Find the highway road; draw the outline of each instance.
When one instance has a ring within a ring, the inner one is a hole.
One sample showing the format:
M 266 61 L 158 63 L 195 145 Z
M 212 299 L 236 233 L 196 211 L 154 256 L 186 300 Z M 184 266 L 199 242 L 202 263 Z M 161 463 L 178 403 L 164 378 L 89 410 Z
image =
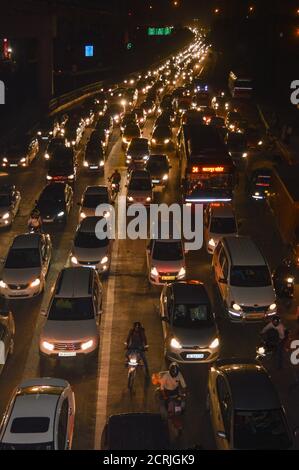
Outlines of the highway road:
M 41 372 L 38 349 L 38 340 L 44 318 L 39 312 L 48 303 L 52 287 L 59 272 L 67 261 L 78 220 L 78 202 L 86 186 L 92 184 L 103 184 L 115 168 L 120 169 L 122 174 L 121 194 L 125 194 L 125 181 L 126 171 L 124 153 L 122 149 L 119 128 L 113 130 L 108 150 L 104 178 L 85 174 L 82 164 L 84 146 L 91 129 L 87 129 L 78 150 L 79 174 L 75 185 L 74 204 L 66 226 L 49 228 L 53 245 L 53 256 L 46 289 L 42 296 L 33 300 L 10 301 L 16 322 L 15 350 L 0 377 L 0 416 L 4 412 L 9 396 L 16 385 L 26 378 L 38 376 L 42 373 L 67 379 L 74 387 L 77 409 L 73 449 L 99 449 L 101 444 L 101 432 L 108 416 L 115 413 L 135 411 L 158 411 L 158 406 L 155 399 L 153 384 L 145 382 L 142 369 L 138 373 L 133 393 L 129 393 L 127 386 L 127 374 L 124 358 L 124 342 L 133 321 L 141 321 L 147 333 L 149 347 L 148 356 L 150 372 L 165 370 L 161 323 L 157 310 L 160 288 L 148 286 L 146 264 L 146 240 L 117 240 L 114 244 L 111 271 L 108 279 L 103 279 L 104 293 L 104 311 L 101 323 L 101 343 L 98 360 L 86 370 L 78 361 L 69 360 Z M 233 324 L 226 318 L 213 281 L 210 255 L 203 249 L 187 253 L 187 278 L 198 279 L 205 283 L 212 300 L 221 335 L 221 357 L 228 358 L 234 356 L 254 359 L 261 324 Z M 188 448 L 199 444 L 205 449 L 215 448 L 209 417 L 206 411 L 206 382 L 208 365 L 187 365 L 181 367 L 189 391 L 186 413 L 184 417 L 184 433 L 176 445 L 180 448 Z M 260 246 L 272 268 L 278 264 L 283 254 L 283 247 L 270 211 L 265 204 L 249 200 L 244 189 L 245 167 L 240 168 L 240 181 L 235 194 L 236 215 L 241 224 L 241 233 L 250 235 Z M 0 184 L 13 181 L 21 191 L 22 199 L 20 211 L 11 229 L 0 234 L 0 257 L 4 257 L 15 235 L 26 231 L 28 217 L 38 195 L 46 183 L 46 167 L 40 155 L 29 168 L 0 176 Z M 291 427 L 299 425 L 299 413 L 296 403 L 296 394 L 288 389 L 293 380 L 291 367 L 286 367 L 280 372 L 271 367 L 270 371 L 286 409 Z M 156 201 L 170 203 L 180 200 L 179 161 L 175 151 L 168 152 L 172 167 L 168 186 L 164 193 L 155 194 Z M 286 325 L 294 328 L 296 299 L 288 311 L 281 305 L 281 314 Z M 144 131 L 144 136 L 149 136 L 154 120 L 148 118 Z

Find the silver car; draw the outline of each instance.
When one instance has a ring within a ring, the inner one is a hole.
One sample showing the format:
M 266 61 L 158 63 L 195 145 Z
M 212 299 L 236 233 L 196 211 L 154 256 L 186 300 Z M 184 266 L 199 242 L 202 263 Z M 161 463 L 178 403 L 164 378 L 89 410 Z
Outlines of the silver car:
M 107 237 L 107 233 L 103 232 L 103 237 L 98 238 L 96 234 L 97 224 L 103 220 L 103 217 L 97 217 L 85 217 L 77 228 L 71 253 L 70 258 L 71 265 L 75 267 L 80 266 L 91 267 L 102 273 L 108 273 L 110 268 L 111 258 L 112 241 Z
M 81 200 L 78 204 L 80 209 L 79 210 L 79 223 L 85 218 L 91 216 L 96 216 L 96 208 L 101 204 L 105 204 L 112 205 L 111 199 L 111 195 L 108 186 L 102 185 L 95 185 L 93 186 L 87 186 L 82 196 Z M 106 218 L 111 214 L 105 213 Z
M 130 173 L 127 188 L 127 205 L 138 203 L 142 204 L 145 206 L 149 206 L 153 200 L 153 194 L 151 178 L 150 173 L 146 170 L 134 170 Z
M 97 355 L 99 343 L 99 330 L 100 316 L 102 312 L 102 286 L 97 271 L 93 269 L 82 267 L 76 268 L 70 267 L 62 270 L 58 277 L 51 301 L 47 312 L 42 312 L 46 317 L 46 321 L 40 336 L 39 346 L 41 359 L 52 357 L 56 359 L 69 357 Z
M 46 278 L 49 268 L 51 259 L 52 247 L 50 235 L 46 234 L 36 234 L 29 233 L 16 236 L 10 248 L 4 264 L 0 281 L 0 294 L 6 298 L 16 298 L 20 299 L 33 297 L 38 295 L 43 292 L 46 282 Z
M 171 361 L 175 361 L 185 363 L 203 363 L 215 361 L 218 357 L 219 353 L 219 336 L 214 316 L 209 298 L 206 290 L 203 284 L 198 281 L 181 281 L 165 285 L 160 296 L 160 313 L 163 327 L 164 345 L 164 349 L 165 357 Z

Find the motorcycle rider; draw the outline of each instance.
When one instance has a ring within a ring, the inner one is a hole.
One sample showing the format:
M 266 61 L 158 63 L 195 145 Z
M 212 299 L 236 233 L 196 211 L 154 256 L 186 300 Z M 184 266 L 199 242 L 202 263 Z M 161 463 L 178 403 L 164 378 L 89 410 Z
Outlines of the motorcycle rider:
M 273 274 L 273 280 L 275 289 L 278 293 L 278 295 L 282 295 L 288 293 L 289 296 L 293 296 L 293 292 L 296 270 L 294 264 L 290 258 L 284 258 L 282 262 L 276 269 Z M 289 283 L 292 287 L 288 287 Z
M 28 227 L 29 229 L 32 228 L 35 230 L 41 230 L 42 228 L 42 219 L 40 215 L 40 211 L 36 208 L 34 208 L 30 215 L 28 222 Z
M 149 376 L 149 372 L 148 365 L 145 353 L 145 350 L 148 349 L 147 339 L 146 337 L 145 330 L 140 322 L 138 321 L 133 323 L 133 327 L 130 330 L 125 344 L 127 347 L 127 351 L 126 356 L 128 360 L 130 352 L 134 351 L 138 351 L 139 354 L 143 362 L 145 369 L 146 375 Z
M 276 344 L 277 348 L 277 352 L 278 368 L 281 369 L 283 365 L 283 350 L 285 342 L 285 340 L 287 337 L 287 331 L 280 318 L 277 314 L 271 320 L 263 329 L 261 332 L 262 335 L 269 334 L 273 329 L 278 335 L 278 343 Z
M 172 362 L 169 367 L 169 370 L 161 375 L 160 382 L 160 389 L 162 396 L 166 399 L 180 395 L 181 390 L 185 391 L 187 387 L 183 376 L 179 369 L 177 362 Z
M 115 170 L 110 177 L 109 179 L 108 177 L 108 181 L 113 183 L 111 184 L 114 184 L 119 185 L 121 180 L 121 175 L 119 171 L 117 170 L 119 169 L 115 169 Z

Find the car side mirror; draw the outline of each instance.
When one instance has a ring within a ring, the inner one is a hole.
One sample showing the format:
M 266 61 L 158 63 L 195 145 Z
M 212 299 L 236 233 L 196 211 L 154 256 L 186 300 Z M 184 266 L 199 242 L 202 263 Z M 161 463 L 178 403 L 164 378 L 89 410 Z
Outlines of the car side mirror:
M 47 315 L 47 310 L 46 309 L 42 309 L 40 313 L 41 313 L 41 315 L 46 317 Z
M 223 278 L 219 278 L 219 283 L 223 284 L 227 284 L 227 279 Z
M 226 439 L 227 437 L 226 433 L 222 431 L 217 431 L 217 436 L 222 439 Z

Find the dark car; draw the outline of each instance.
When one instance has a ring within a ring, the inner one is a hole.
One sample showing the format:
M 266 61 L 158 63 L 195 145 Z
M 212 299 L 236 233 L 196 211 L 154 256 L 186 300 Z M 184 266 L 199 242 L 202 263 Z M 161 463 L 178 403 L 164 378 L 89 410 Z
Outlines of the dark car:
M 169 177 L 169 169 L 171 168 L 167 155 L 158 154 L 160 155 L 150 155 L 149 159 L 146 165 L 146 168 L 150 174 L 153 186 L 161 186 L 165 187 L 168 183 Z
M 65 128 L 64 137 L 67 145 L 70 146 L 76 147 L 79 143 L 82 137 L 83 132 L 83 129 L 80 123 L 81 119 L 77 116 L 72 116 L 67 122 Z
M 172 143 L 172 131 L 170 127 L 161 125 L 154 128 L 151 139 L 151 146 L 154 147 L 170 147 Z
M 143 108 L 138 107 L 134 109 L 134 113 L 135 113 L 137 117 L 137 121 L 141 128 L 142 127 L 143 127 L 145 123 L 146 117 L 146 116 L 145 112 Z
M 166 450 L 170 448 L 170 439 L 167 425 L 159 413 L 124 413 L 110 416 L 104 429 L 101 441 L 101 446 L 102 450 Z
M 227 135 L 226 139 L 226 143 L 228 150 L 229 153 L 233 159 L 247 158 L 248 154 L 248 149 L 247 142 L 246 138 L 244 134 L 240 132 L 229 132 Z
M 46 177 L 48 181 L 58 181 L 68 183 L 73 185 L 76 179 L 77 168 L 75 156 L 73 148 L 63 147 L 57 147 L 54 152 L 52 157 L 49 161 L 48 173 Z
M 176 119 L 175 114 L 172 110 L 169 109 L 162 112 L 157 118 L 155 122 L 154 127 L 159 126 L 166 126 L 173 127 Z
M 139 106 L 143 108 L 147 116 L 150 116 L 154 114 L 156 108 L 156 104 L 154 100 L 148 98 Z
M 225 139 L 225 138 L 227 134 L 227 129 L 225 125 L 225 119 L 219 116 L 213 116 L 210 121 L 210 125 L 216 128 L 219 133 L 221 137 L 221 138 Z
M 84 168 L 85 168 L 91 171 L 95 171 L 104 174 L 105 155 L 103 146 L 100 141 L 96 142 L 97 141 L 90 140 L 86 146 L 83 164 Z
M 48 142 L 51 138 L 55 136 L 58 130 L 58 124 L 57 120 L 51 117 L 46 117 L 40 121 L 37 127 L 37 135 L 39 142 Z
M 217 447 L 218 450 L 286 450 L 293 446 L 293 440 L 288 425 L 284 409 L 270 377 L 265 369 L 259 364 L 251 361 L 239 359 L 230 361 L 220 360 L 215 362 L 213 366 L 209 371 L 208 384 L 208 393 L 207 402 Z
M 125 149 L 131 142 L 133 138 L 139 138 L 143 135 L 137 123 L 131 122 L 126 125 L 123 132 L 122 141 L 122 147 Z
M 248 147 L 254 149 L 254 150 L 258 150 L 262 149 L 264 142 L 263 136 L 261 131 L 257 128 L 253 127 L 248 127 L 245 132 L 246 140 L 247 138 Z
M 46 186 L 45 187 L 36 202 L 36 207 L 39 209 L 43 223 L 66 222 L 69 213 L 73 203 L 73 191 L 70 185 L 63 183 L 51 183 Z
M 37 138 L 33 138 L 29 136 L 25 136 L 21 137 L 17 137 L 5 147 L 1 153 L 1 166 L 8 168 L 23 167 L 27 167 L 36 157 L 39 151 L 39 144 Z
M 113 119 L 113 120 L 117 125 L 120 122 L 124 114 L 124 107 L 122 104 L 114 103 L 115 104 L 111 104 L 108 106 L 104 116 L 107 116 Z
M 240 124 L 242 120 L 242 117 L 239 112 L 235 111 L 231 111 L 227 114 L 225 122 L 230 131 L 236 131 L 240 128 Z
M 269 193 L 271 186 L 272 171 L 268 168 L 260 168 L 253 171 L 250 178 L 248 185 L 249 185 L 249 196 L 255 200 L 264 200 Z
M 199 111 L 195 109 L 190 109 L 188 110 L 182 114 L 181 118 L 181 122 L 182 124 L 191 125 L 197 125 L 197 124 L 201 125 L 204 123 L 203 120 L 203 115 L 202 111 Z
M 144 138 L 133 138 L 127 150 L 126 155 L 126 163 L 129 165 L 145 165 L 149 157 L 150 152 L 149 151 L 148 139 Z
M 105 115 L 100 117 L 97 122 L 95 128 L 95 129 L 99 129 L 103 128 L 106 132 L 108 135 L 112 133 L 113 129 L 113 118 L 110 116 L 106 114 Z
M 219 339 L 219 333 L 215 321 L 215 317 L 209 297 L 205 287 L 200 281 L 180 281 L 164 285 L 160 298 L 160 313 L 163 327 L 164 345 L 164 350 L 167 357 L 170 361 L 174 361 L 182 363 L 200 363 L 213 362 L 218 358 L 220 346 Z
M 125 127 L 129 124 L 137 124 L 137 116 L 135 112 L 134 110 L 134 112 L 126 113 L 123 117 L 121 122 L 120 127 L 121 132 L 123 132 Z
M 45 151 L 44 156 L 45 160 L 50 160 L 52 157 L 57 147 L 65 147 L 65 138 L 61 136 L 60 137 L 56 137 L 51 139 L 48 144 Z

